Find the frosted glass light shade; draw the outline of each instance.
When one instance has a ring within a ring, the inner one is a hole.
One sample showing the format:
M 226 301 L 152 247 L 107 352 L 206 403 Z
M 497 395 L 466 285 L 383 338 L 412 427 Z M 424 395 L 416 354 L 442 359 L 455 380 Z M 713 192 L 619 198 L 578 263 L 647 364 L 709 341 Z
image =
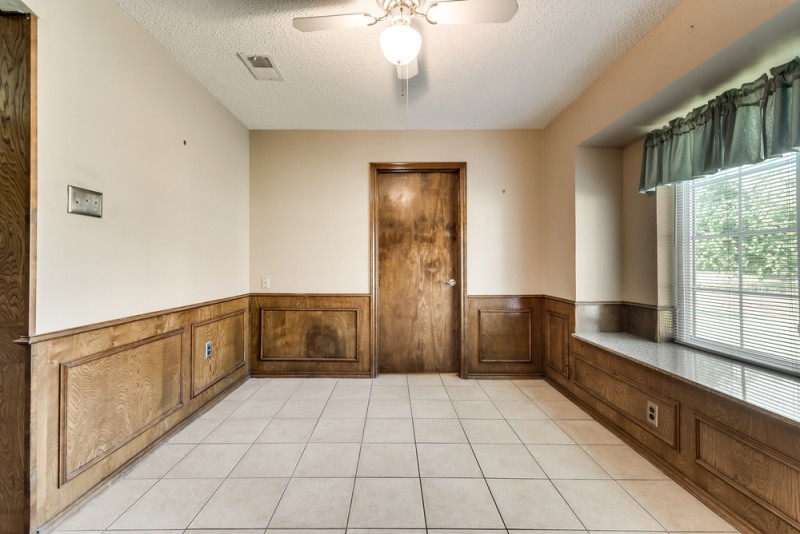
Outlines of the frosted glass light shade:
M 421 35 L 414 29 L 408 25 L 402 24 L 395 24 L 384 30 L 381 34 L 380 41 L 381 49 L 385 57 L 392 63 L 396 65 L 405 65 L 413 61 L 417 56 L 421 48 Z

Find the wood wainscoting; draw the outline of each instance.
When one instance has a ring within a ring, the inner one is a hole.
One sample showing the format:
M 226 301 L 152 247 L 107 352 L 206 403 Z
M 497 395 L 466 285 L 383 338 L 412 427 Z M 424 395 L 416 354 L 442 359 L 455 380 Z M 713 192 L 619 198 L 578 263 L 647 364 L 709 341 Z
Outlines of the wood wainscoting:
M 31 440 L 32 488 L 31 525 L 41 526 L 49 522 L 146 450 L 168 432 L 216 397 L 248 376 L 249 298 L 245 296 L 176 309 L 35 337 L 30 340 L 32 353 Z M 205 343 L 210 343 L 210 357 L 206 358 Z
M 547 367 L 548 379 L 606 426 L 744 533 L 797 534 L 800 530 L 800 424 L 693 383 L 675 377 L 577 338 L 571 338 L 568 376 Z M 647 402 L 658 405 L 658 425 L 653 425 L 647 421 Z
M 501 378 L 543 376 L 542 350 L 543 346 L 543 321 L 544 299 L 538 296 L 469 296 L 467 300 L 467 331 L 466 378 L 482 378 L 486 377 Z
M 250 317 L 252 334 L 251 367 L 253 376 L 324 376 L 369 377 L 373 375 L 372 343 L 370 337 L 370 297 L 366 295 L 338 295 L 260 294 L 251 296 Z

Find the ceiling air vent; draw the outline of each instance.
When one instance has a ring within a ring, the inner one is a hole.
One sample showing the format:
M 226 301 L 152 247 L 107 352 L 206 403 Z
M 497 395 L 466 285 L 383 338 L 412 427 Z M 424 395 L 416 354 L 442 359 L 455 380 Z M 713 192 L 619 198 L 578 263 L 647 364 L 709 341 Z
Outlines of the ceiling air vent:
M 273 61 L 268 56 L 263 55 L 239 53 L 238 55 L 242 60 L 255 79 L 262 81 L 283 81 L 281 74 L 275 66 Z

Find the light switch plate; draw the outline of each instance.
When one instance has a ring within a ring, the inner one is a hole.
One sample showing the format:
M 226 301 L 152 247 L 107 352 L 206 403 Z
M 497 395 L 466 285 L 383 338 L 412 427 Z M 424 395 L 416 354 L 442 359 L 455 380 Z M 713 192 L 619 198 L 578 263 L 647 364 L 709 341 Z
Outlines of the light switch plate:
M 100 218 L 102 217 L 102 201 L 103 197 L 102 193 L 97 192 L 70 185 L 68 187 L 68 212 Z

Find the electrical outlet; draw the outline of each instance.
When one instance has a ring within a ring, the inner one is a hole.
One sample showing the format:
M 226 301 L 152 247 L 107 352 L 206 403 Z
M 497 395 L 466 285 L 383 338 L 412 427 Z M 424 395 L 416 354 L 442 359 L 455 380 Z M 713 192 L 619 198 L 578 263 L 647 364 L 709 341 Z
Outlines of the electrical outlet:
M 267 276 L 266 276 L 262 278 L 262 289 L 270 289 L 270 278 Z
M 658 427 L 658 405 L 648 400 L 647 405 L 647 412 L 646 416 L 647 418 L 647 422 L 656 427 Z
M 90 216 L 100 218 L 102 217 L 102 203 L 103 197 L 102 193 L 96 192 L 70 185 L 68 185 L 68 213 L 72 213 Z
M 212 341 L 207 341 L 206 340 L 204 349 L 205 359 L 210 359 L 212 356 Z

